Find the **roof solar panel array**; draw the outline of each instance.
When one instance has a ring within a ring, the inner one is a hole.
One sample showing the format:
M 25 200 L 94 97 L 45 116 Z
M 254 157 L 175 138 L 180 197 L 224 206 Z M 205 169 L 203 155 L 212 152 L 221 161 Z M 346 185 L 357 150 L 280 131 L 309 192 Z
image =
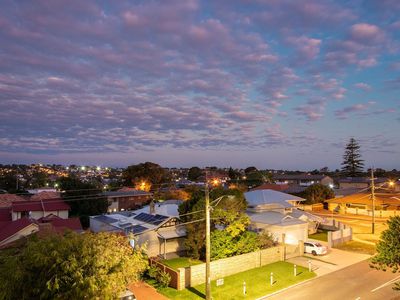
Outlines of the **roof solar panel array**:
M 159 225 L 160 224 L 168 218 L 167 216 L 159 215 L 160 214 L 153 215 L 145 213 L 141 213 L 135 217 L 133 217 L 137 220 L 147 223 L 155 225 Z
M 138 234 L 148 229 L 148 228 L 145 227 L 141 225 L 134 225 L 132 226 L 126 227 L 124 230 L 127 232 L 131 232 L 135 234 Z

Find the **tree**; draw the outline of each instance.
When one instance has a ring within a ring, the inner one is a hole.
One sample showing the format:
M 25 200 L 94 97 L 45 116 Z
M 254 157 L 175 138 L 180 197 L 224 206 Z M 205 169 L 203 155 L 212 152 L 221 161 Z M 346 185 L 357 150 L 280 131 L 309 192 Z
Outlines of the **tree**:
M 324 185 L 320 184 L 314 184 L 310 186 L 302 193 L 301 192 L 301 197 L 304 197 L 306 200 L 306 204 L 310 204 L 321 203 L 328 199 L 331 199 L 335 197 L 335 195 L 332 189 Z
M 192 181 L 196 181 L 201 175 L 202 177 L 203 172 L 202 171 L 199 167 L 191 167 L 188 172 L 188 180 Z
M 342 172 L 346 174 L 347 176 L 354 177 L 359 175 L 362 174 L 364 164 L 364 160 L 361 159 L 360 148 L 359 144 L 358 144 L 354 138 L 351 138 L 346 146 L 345 150 L 345 154 L 343 156 L 342 168 Z
M 235 196 L 222 198 L 219 202 L 212 205 L 211 218 L 212 219 L 211 228 L 212 232 L 216 231 L 216 228 L 224 228 L 224 233 L 221 234 L 215 233 L 216 239 L 221 241 L 221 244 L 228 248 L 229 244 L 223 242 L 223 238 L 230 239 L 221 235 L 227 234 L 233 239 L 232 242 L 240 241 L 240 237 L 245 231 L 250 222 L 249 218 L 244 212 L 247 206 L 242 192 L 236 189 L 226 190 L 219 188 L 215 188 L 210 193 L 210 199 L 216 199 L 225 195 L 230 195 Z M 186 225 L 187 231 L 187 236 L 185 242 L 186 249 L 191 256 L 195 258 L 204 258 L 205 254 L 205 221 L 191 223 Z M 191 222 L 204 219 L 205 215 L 205 206 L 204 191 L 199 190 L 193 192 L 191 199 L 185 202 L 179 207 L 179 211 L 182 216 L 181 219 L 185 222 Z M 223 253 L 231 253 L 229 249 L 225 249 Z M 235 249 L 232 253 L 236 253 L 240 250 Z M 189 215 L 184 215 L 188 213 L 193 213 Z M 222 251 L 220 248 L 218 251 Z
M 396 216 L 390 218 L 387 222 L 388 228 L 381 233 L 380 241 L 378 243 L 376 248 L 377 254 L 372 258 L 371 263 L 371 267 L 376 269 L 385 271 L 389 269 L 394 273 L 400 271 L 400 216 Z M 400 290 L 400 282 L 396 282 L 394 289 Z
M 89 227 L 89 216 L 102 214 L 106 212 L 109 204 L 105 196 L 102 195 L 102 191 L 92 184 L 83 182 L 75 177 L 62 177 L 60 180 L 60 188 L 64 191 L 61 195 L 65 202 L 69 204 L 71 208 L 70 212 L 71 216 L 79 216 L 83 227 L 85 228 Z
M 147 260 L 141 250 L 134 250 L 130 246 L 127 238 L 118 234 L 104 233 L 90 233 L 78 234 L 74 232 L 67 232 L 64 236 L 57 234 L 51 234 L 44 238 L 33 236 L 28 237 L 25 246 L 0 251 L 0 299 L 116 299 L 120 293 L 124 291 L 127 285 L 137 280 L 147 267 Z
M 137 165 L 132 165 L 127 167 L 123 172 L 122 176 L 126 185 L 139 184 L 143 181 L 144 182 L 150 182 L 154 186 L 158 187 L 162 183 L 166 183 L 170 181 L 170 177 L 168 173 L 159 165 L 151 162 L 144 162 L 146 163 L 141 163 Z

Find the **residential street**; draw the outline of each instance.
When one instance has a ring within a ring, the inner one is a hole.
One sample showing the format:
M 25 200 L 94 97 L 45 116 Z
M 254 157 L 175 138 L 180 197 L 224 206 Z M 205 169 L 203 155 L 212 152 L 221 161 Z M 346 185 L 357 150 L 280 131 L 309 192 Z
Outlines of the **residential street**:
M 270 300 L 277 299 L 293 300 L 302 299 L 346 300 L 362 300 L 366 299 L 371 300 L 379 300 L 400 299 L 400 292 L 392 290 L 394 279 L 400 280 L 400 273 L 395 274 L 388 272 L 379 271 L 370 268 L 367 261 L 363 261 L 338 271 L 322 276 L 276 294 L 262 298 Z

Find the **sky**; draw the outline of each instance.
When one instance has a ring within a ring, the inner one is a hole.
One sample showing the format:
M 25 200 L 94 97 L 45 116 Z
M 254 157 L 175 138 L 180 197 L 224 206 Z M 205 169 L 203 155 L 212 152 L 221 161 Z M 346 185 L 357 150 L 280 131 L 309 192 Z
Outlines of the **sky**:
M 0 163 L 48 163 L 123 166 L 149 161 L 168 167 L 213 166 L 243 168 L 251 165 L 260 168 L 310 170 L 327 166 L 331 169 L 340 168 L 345 145 L 352 136 L 359 142 L 365 167 L 400 168 L 400 0 L 359 1 L 289 0 L 145 1 L 82 1 L 60 0 L 13 1 L 2 0 L 0 7 Z

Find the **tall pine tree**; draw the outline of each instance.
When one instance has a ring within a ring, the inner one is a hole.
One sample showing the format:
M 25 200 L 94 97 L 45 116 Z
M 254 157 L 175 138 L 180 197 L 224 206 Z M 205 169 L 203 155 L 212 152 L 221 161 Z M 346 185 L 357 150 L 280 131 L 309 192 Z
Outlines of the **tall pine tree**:
M 348 176 L 353 177 L 357 176 L 362 174 L 364 164 L 364 160 L 361 159 L 360 148 L 359 144 L 358 144 L 354 138 L 351 138 L 345 149 L 345 153 L 343 156 L 342 168 L 342 172 Z

